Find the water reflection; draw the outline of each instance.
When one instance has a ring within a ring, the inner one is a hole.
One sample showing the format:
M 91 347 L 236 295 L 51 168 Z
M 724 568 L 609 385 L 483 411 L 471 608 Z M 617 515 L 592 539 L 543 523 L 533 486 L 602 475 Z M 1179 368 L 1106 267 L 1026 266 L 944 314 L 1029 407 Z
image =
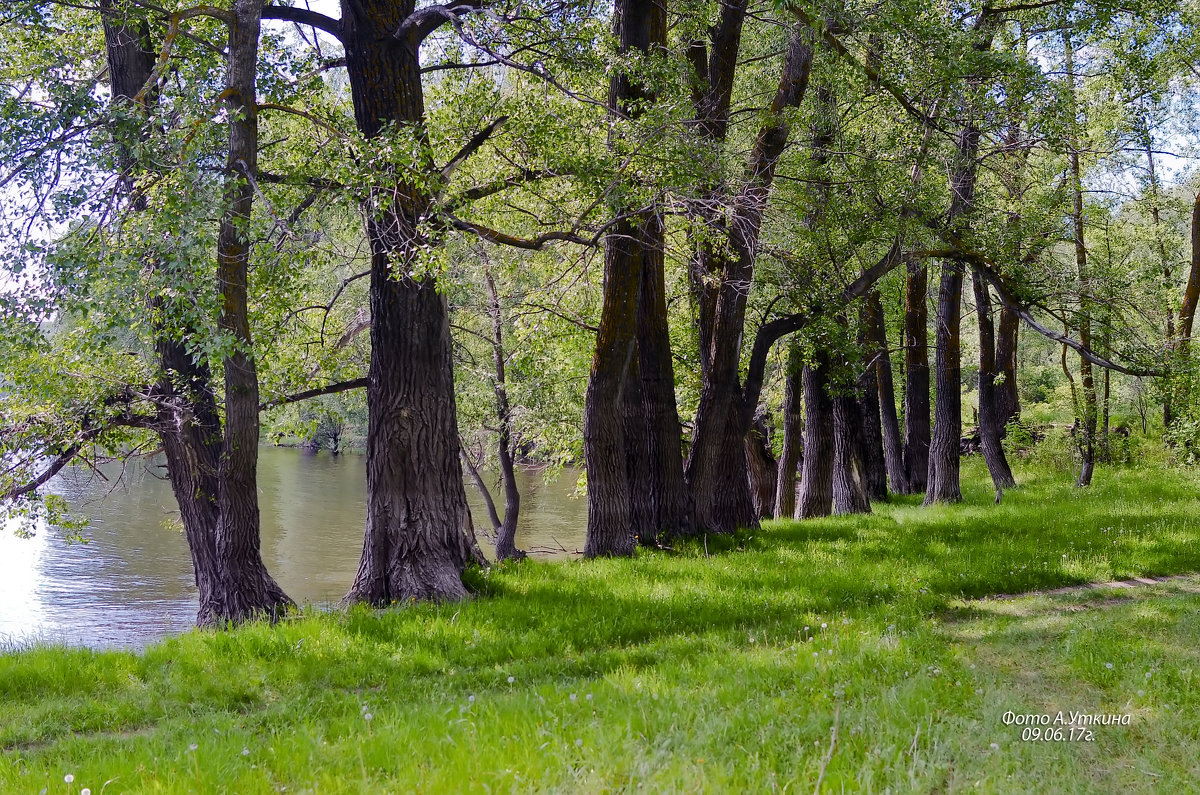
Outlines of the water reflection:
M 87 544 L 69 544 L 53 531 L 42 530 L 32 539 L 17 539 L 7 527 L 0 534 L 0 643 L 23 643 L 38 638 L 91 646 L 137 646 L 192 625 L 197 607 L 189 553 L 179 525 L 176 504 L 159 462 L 131 465 L 123 474 L 117 469 L 104 469 L 107 481 L 85 470 L 66 471 L 52 482 L 51 490 L 63 496 L 76 512 L 90 517 Z M 263 559 L 286 592 L 300 602 L 334 603 L 348 590 L 357 566 L 365 514 L 364 459 L 359 455 L 312 454 L 291 449 L 263 448 L 259 476 Z M 519 471 L 523 510 L 518 528 L 518 545 L 546 553 L 581 550 L 586 523 L 586 501 L 573 496 L 577 472 L 568 470 L 547 484 L 538 470 Z M 484 503 L 471 485 L 467 495 L 477 527 L 488 524 Z M 490 544 L 481 536 L 481 546 L 490 554 Z

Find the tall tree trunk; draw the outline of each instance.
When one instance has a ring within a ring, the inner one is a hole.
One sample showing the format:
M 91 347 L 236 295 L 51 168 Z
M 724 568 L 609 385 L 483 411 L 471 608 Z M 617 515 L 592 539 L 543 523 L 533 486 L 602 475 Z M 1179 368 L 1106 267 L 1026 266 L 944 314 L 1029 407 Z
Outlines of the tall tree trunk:
M 926 485 L 931 433 L 930 414 L 930 371 L 929 367 L 926 300 L 928 276 L 925 261 L 913 258 L 907 262 L 905 290 L 904 351 L 905 372 L 903 457 L 909 493 L 925 492 Z
M 1153 140 L 1148 121 L 1144 116 L 1140 120 L 1140 132 L 1147 162 L 1151 203 L 1150 211 L 1163 280 L 1162 285 L 1164 291 L 1169 291 L 1173 285 L 1173 279 L 1170 260 L 1167 255 L 1162 232 L 1159 189 L 1154 153 Z M 1169 349 L 1175 348 L 1175 325 L 1174 310 L 1168 299 L 1165 311 L 1165 337 Z M 1174 391 L 1169 385 L 1164 389 L 1163 410 L 1163 418 L 1164 428 L 1169 428 L 1173 421 L 1172 400 Z M 1104 377 L 1107 389 L 1108 377 L 1107 370 Z
M 220 487 L 217 550 L 222 565 L 223 595 L 223 618 L 238 621 L 263 613 L 273 615 L 292 603 L 267 572 L 261 558 L 257 473 L 259 435 L 259 391 L 249 323 L 248 291 L 251 245 L 248 234 L 254 195 L 252 180 L 257 171 L 258 142 L 256 84 L 259 33 L 262 7 L 260 0 L 235 0 L 229 34 L 227 79 L 224 94 L 230 126 L 229 151 L 226 166 L 225 211 L 221 219 L 217 242 L 218 276 L 222 301 L 220 328 L 233 339 L 234 351 L 224 359 L 225 397 L 224 441 L 219 466 Z
M 972 277 L 979 331 L 979 345 L 980 349 L 978 398 L 979 406 L 979 429 L 982 452 L 994 485 L 998 502 L 1004 489 L 1016 487 L 1015 480 L 1006 458 L 1001 441 L 1003 428 L 999 423 L 999 413 L 996 405 L 995 386 L 997 367 L 995 352 L 995 332 L 993 323 L 989 287 L 978 270 L 973 270 Z
M 371 359 L 368 372 L 367 517 L 363 554 L 346 601 L 382 605 L 413 600 L 458 600 L 468 595 L 461 576 L 476 547 L 467 527 L 467 507 L 460 461 L 448 310 L 445 298 L 438 293 L 435 277 L 426 273 L 420 260 L 426 243 L 418 228 L 430 202 L 421 179 L 412 181 L 408 174 L 388 170 L 376 174 L 365 209 L 367 234 L 370 244 Z M 414 9 L 414 0 L 342 0 L 342 35 L 357 127 L 365 138 L 375 138 L 392 125 L 398 135 L 412 135 L 423 146 L 424 104 L 417 41 L 397 42 L 393 35 Z M 436 174 L 432 161 L 425 155 L 426 174 Z
M 996 337 L 996 365 L 1001 381 L 995 385 L 996 418 L 1003 436 L 1006 432 L 1007 424 L 1020 420 L 1020 406 L 1017 377 L 1017 357 L 1020 323 L 1020 315 L 1006 306 L 1001 308 Z
M 1183 404 L 1193 399 L 1191 392 L 1194 387 L 1194 378 L 1188 374 L 1188 364 L 1191 354 L 1191 340 L 1195 313 L 1200 299 L 1200 192 L 1195 199 L 1191 219 L 1190 239 L 1191 247 L 1191 259 L 1188 279 L 1185 287 L 1179 315 L 1178 338 L 1172 346 L 1172 353 L 1177 365 L 1182 366 L 1185 375 L 1184 379 L 1176 379 L 1168 387 L 1174 394 L 1174 399 Z
M 834 514 L 870 513 L 870 506 L 867 491 L 865 464 L 863 458 L 863 441 L 861 419 L 858 401 L 853 395 L 839 394 L 832 399 L 833 429 L 833 491 L 832 508 Z
M 833 404 L 828 392 L 828 360 L 826 352 L 820 352 L 816 363 L 803 369 L 803 381 L 805 412 L 804 421 L 804 454 L 800 493 L 796 508 L 795 517 L 799 519 L 827 516 L 832 512 L 834 452 L 833 425 Z
M 943 261 L 938 304 L 936 346 L 936 395 L 934 429 L 931 438 L 925 504 L 961 501 L 959 452 L 961 435 L 961 310 L 963 262 L 951 259 Z M 966 117 L 957 136 L 955 168 L 950 178 L 950 203 L 947 218 L 948 225 L 960 234 L 967 228 L 974 205 L 980 134 L 973 94 L 982 88 L 982 78 L 974 76 L 968 79 L 967 90 L 961 105 Z M 984 9 L 979 12 L 974 23 L 975 40 L 972 46 L 979 54 L 990 50 L 997 17 Z
M 1020 92 L 1012 92 L 1009 97 L 1008 112 L 1009 120 L 1004 139 L 1002 160 L 1009 164 L 1010 171 L 1001 178 L 1012 209 L 1008 210 L 1006 221 L 1012 245 L 1011 254 L 1013 261 L 1021 261 L 1024 244 L 1021 233 L 1022 214 L 1016 209 L 1023 205 L 1025 193 L 1023 179 L 1032 147 L 1025 144 L 1026 95 Z M 1020 324 L 1020 318 L 1016 311 L 1005 305 L 1000 311 L 996 340 L 996 367 L 1001 377 L 994 386 L 997 421 L 1001 428 L 1002 435 L 1007 434 L 1007 425 L 1020 420 L 1020 404 L 1017 377 L 1017 359 Z M 1028 58 L 1028 35 L 1019 22 L 1017 48 L 1020 59 Z
M 484 480 L 483 476 L 460 440 L 460 458 L 480 497 L 483 501 L 492 527 L 493 535 L 498 536 L 499 530 L 503 522 L 496 507 L 495 502 Z
M 220 457 L 221 423 L 213 395 L 211 373 L 203 360 L 193 360 L 181 342 L 169 339 L 164 329 L 162 300 L 153 298 L 149 309 L 155 321 L 155 343 L 161 372 L 155 394 L 158 407 L 158 429 L 167 461 L 167 472 L 179 509 L 193 565 L 194 580 L 199 593 L 198 625 L 210 625 L 221 621 L 221 567 L 217 556 L 216 539 L 219 516 L 217 471 Z M 148 124 L 155 91 L 145 91 L 139 104 L 137 98 L 151 77 L 156 58 L 148 24 L 132 16 L 112 0 L 101 0 L 100 6 L 105 38 L 108 71 L 114 105 L 122 103 Z M 148 206 L 145 196 L 135 190 L 140 169 L 134 154 L 135 141 L 119 141 L 118 160 L 121 171 L 121 192 L 131 203 L 130 210 L 144 213 Z M 147 267 L 157 270 L 162 264 L 152 260 Z
M 1078 323 L 1080 343 L 1090 351 L 1092 343 L 1089 308 L 1090 276 L 1088 269 L 1083 210 L 1082 171 L 1079 154 L 1079 142 L 1073 126 L 1077 123 L 1075 93 L 1074 53 L 1069 28 L 1064 23 L 1063 36 L 1069 103 L 1072 115 L 1072 127 L 1069 156 L 1073 198 L 1072 209 L 1072 221 L 1079 289 L 1080 310 Z M 1092 363 L 1081 355 L 1080 370 L 1083 399 L 1080 448 L 1082 459 L 1080 474 L 1077 481 L 1079 487 L 1090 486 L 1095 464 L 1095 441 L 1097 421 L 1097 398 Z
M 936 342 L 936 388 L 935 421 L 930 445 L 925 504 L 960 501 L 962 497 L 960 488 L 961 388 L 961 304 L 963 265 L 960 260 L 943 260 L 938 304 Z M 957 144 L 957 164 L 950 180 L 951 196 L 948 218 L 951 224 L 964 224 L 973 209 L 979 139 L 980 133 L 973 120 L 968 120 L 959 132 Z
M 757 416 L 748 433 L 743 437 L 746 453 L 751 496 L 755 515 L 759 518 L 772 518 L 774 514 L 774 506 L 776 493 L 778 464 L 771 452 L 767 439 L 766 425 L 762 417 Z
M 233 461 L 223 455 L 225 444 L 210 371 L 203 359 L 195 358 L 182 341 L 169 335 L 162 315 L 170 310 L 160 298 L 153 298 L 149 309 L 155 325 L 155 346 L 161 373 L 154 391 L 159 408 L 156 425 L 167 460 L 168 477 L 179 507 L 199 596 L 198 625 L 205 626 L 238 620 L 262 611 L 272 612 L 289 602 L 266 572 L 258 550 L 257 495 L 254 486 L 254 460 L 257 454 L 257 380 L 251 368 L 249 375 L 253 415 L 247 423 L 245 392 L 236 385 L 228 391 L 238 414 L 232 432 L 251 439 L 248 451 L 235 449 Z M 140 103 L 130 108 L 147 122 L 156 93 L 148 84 L 157 57 L 146 22 L 112 0 L 100 0 L 113 103 Z M 239 212 L 249 215 L 250 206 L 244 195 L 248 166 L 254 163 L 257 147 L 253 116 L 239 121 L 231 132 L 228 208 L 222 224 L 219 254 L 223 268 L 231 265 L 235 281 L 240 275 L 242 305 L 245 299 L 244 276 L 248 246 L 229 231 Z M 253 97 L 257 46 L 257 9 L 239 4 L 230 32 L 229 103 L 240 110 L 244 96 Z M 119 145 L 122 192 L 131 199 L 133 212 L 147 211 L 146 197 L 136 192 L 137 163 L 129 141 Z M 223 523 L 220 502 L 239 490 L 242 498 L 236 501 L 245 521 Z M 241 475 L 231 470 L 250 459 L 249 483 L 222 489 L 223 479 Z M 223 281 L 222 286 L 237 309 L 239 285 Z M 221 322 L 232 321 L 234 335 L 245 319 L 225 315 Z M 146 267 L 159 271 L 164 264 L 151 260 Z M 249 344 L 248 334 L 238 342 Z
M 866 495 L 871 500 L 883 501 L 887 499 L 887 472 L 880 412 L 879 385 L 875 359 L 877 354 L 873 355 L 871 339 L 873 333 L 870 326 L 873 321 L 869 299 L 862 302 L 858 327 L 858 349 L 865 352 L 868 358 L 856 383 L 857 398 L 861 427 L 861 457 L 863 461 Z
M 620 218 L 606 237 L 601 318 L 585 400 L 584 421 L 584 452 L 588 476 L 588 523 L 585 553 L 588 557 L 633 555 L 638 535 L 645 532 L 649 543 L 656 539 L 655 513 L 648 504 L 652 492 L 649 484 L 630 479 L 630 470 L 650 476 L 649 448 L 643 435 L 632 438 L 629 426 L 644 435 L 646 418 L 638 345 L 640 301 L 647 270 L 661 263 L 662 227 L 654 211 L 619 208 Z M 619 0 L 614 8 L 614 29 L 620 53 L 649 54 L 666 46 L 666 11 L 661 1 Z M 638 115 L 656 96 L 636 78 L 620 68 L 614 70 L 609 91 L 609 113 L 615 119 Z M 647 325 L 645 331 L 655 345 L 647 353 L 648 376 L 663 378 L 658 325 Z M 650 399 L 657 401 L 663 397 L 657 389 Z
M 609 234 L 605 244 L 604 299 L 591 372 L 585 397 L 584 420 L 584 448 L 588 480 L 588 521 L 585 553 L 588 557 L 633 555 L 637 530 L 632 525 L 632 508 L 626 445 L 626 394 L 636 351 L 636 319 L 640 272 L 638 244 L 635 239 L 637 231 L 629 220 L 620 220 Z
M 870 343 L 868 349 L 874 356 L 874 367 L 881 421 L 886 475 L 893 492 L 899 494 L 911 493 L 904 462 L 903 443 L 895 398 L 892 365 L 886 333 L 884 310 L 878 290 L 872 290 L 865 299 L 867 337 Z
M 493 387 L 497 416 L 497 449 L 501 480 L 505 497 L 505 512 L 503 521 L 497 529 L 495 547 L 497 560 L 525 558 L 526 553 L 516 547 L 515 540 L 520 508 L 520 493 L 516 478 L 512 450 L 511 413 L 507 392 L 503 338 L 503 321 L 499 296 L 490 270 L 484 270 L 489 297 L 489 311 L 492 321 L 493 376 Z
M 218 476 L 222 437 L 220 416 L 213 395 L 211 374 L 206 364 L 195 359 L 182 343 L 168 339 L 160 332 L 157 347 L 162 374 L 157 385 L 159 434 L 167 461 L 167 472 L 178 506 L 193 565 L 194 578 L 199 594 L 198 626 L 210 626 L 225 622 L 222 568 L 217 551 L 217 531 L 220 515 L 217 498 L 220 491 Z
M 936 342 L 936 388 L 935 421 L 931 438 L 925 501 L 926 506 L 935 502 L 955 502 L 962 500 L 959 478 L 959 445 L 961 434 L 961 365 L 960 356 L 961 296 L 963 273 L 962 263 L 954 260 L 943 261 L 938 304 Z
M 690 535 L 693 529 L 693 503 L 685 478 L 682 445 L 682 431 L 676 399 L 674 369 L 671 351 L 666 300 L 662 219 L 653 214 L 645 219 L 647 240 L 658 240 L 659 245 L 645 250 L 638 306 L 637 333 L 638 360 L 640 371 L 652 514 L 648 524 L 639 529 L 638 536 L 643 544 L 655 544 L 658 540 Z
M 649 430 L 646 423 L 644 398 L 639 359 L 636 350 L 631 359 L 622 395 L 626 467 L 629 498 L 629 524 L 637 542 L 649 546 L 657 544 L 657 533 L 654 528 L 655 514 L 651 482 L 650 453 L 647 435 Z
M 1200 193 L 1198 193 L 1194 203 L 1191 219 L 1190 241 L 1191 245 L 1191 264 L 1179 315 L 1179 335 L 1184 352 L 1191 340 L 1194 318 L 1200 296 Z
M 777 471 L 774 518 L 792 518 L 796 508 L 796 481 L 797 469 L 803 457 L 802 440 L 803 418 L 802 409 L 803 387 L 803 366 L 801 349 L 795 341 L 788 346 L 785 380 L 785 394 L 783 406 L 783 443 Z
M 807 42 L 811 31 L 802 26 L 794 27 L 777 90 L 768 112 L 768 120 L 758 132 L 741 189 L 732 200 L 732 221 L 729 228 L 729 253 L 721 258 L 720 283 L 713 317 L 708 369 L 704 376 L 686 473 L 695 503 L 697 523 L 711 532 L 731 532 L 739 527 L 755 527 L 758 523 L 750 496 L 744 441 L 755 406 L 743 405 L 739 370 L 748 288 L 752 282 L 761 224 L 776 167 L 786 145 L 790 129 L 785 109 L 799 106 L 806 91 L 813 53 Z

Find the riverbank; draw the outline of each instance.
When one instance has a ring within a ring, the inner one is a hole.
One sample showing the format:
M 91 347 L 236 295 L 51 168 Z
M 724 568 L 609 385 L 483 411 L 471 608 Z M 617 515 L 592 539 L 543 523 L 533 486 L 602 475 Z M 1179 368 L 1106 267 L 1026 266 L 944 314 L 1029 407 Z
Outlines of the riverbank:
M 1200 579 L 1137 588 L 977 602 L 977 597 L 1144 576 L 1200 571 L 1200 485 L 1194 473 L 1151 467 L 1101 471 L 1092 490 L 1073 490 L 1065 472 L 1019 467 L 1024 486 L 996 507 L 979 460 L 965 461 L 963 505 L 922 509 L 915 499 L 898 499 L 869 516 L 768 524 L 761 532 L 618 561 L 526 562 L 475 575 L 480 597 L 464 604 L 302 616 L 275 627 L 252 625 L 230 632 L 192 632 L 134 653 L 34 648 L 0 656 L 0 792 L 125 791 L 321 792 L 517 790 L 814 790 L 981 790 L 996 791 L 1186 790 L 1200 775 L 1200 671 L 1194 643 L 1200 632 Z M 1091 725 L 1092 739 L 1021 741 L 1023 725 L 1005 725 L 1003 716 L 1059 712 L 1129 716 L 1128 725 Z

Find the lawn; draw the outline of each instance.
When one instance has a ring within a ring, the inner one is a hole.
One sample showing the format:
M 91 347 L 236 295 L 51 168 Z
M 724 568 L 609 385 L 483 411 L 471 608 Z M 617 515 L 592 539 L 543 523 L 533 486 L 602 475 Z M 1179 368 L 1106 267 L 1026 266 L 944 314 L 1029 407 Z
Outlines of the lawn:
M 869 516 L 768 524 L 756 533 L 620 560 L 557 564 L 528 561 L 474 574 L 479 597 L 464 604 L 301 615 L 279 625 L 190 633 L 138 653 L 36 648 L 0 654 L 0 792 L 199 792 L 722 791 L 1187 791 L 1200 777 L 1200 578 L 1184 578 L 1148 588 L 997 600 L 980 597 L 1132 576 L 1200 572 L 1200 477 L 1155 466 L 1100 470 L 1092 490 L 1073 490 L 1068 472 L 1043 464 L 1017 467 L 1024 485 L 997 506 L 978 458 L 964 462 L 965 503 L 923 510 L 914 499 L 896 499 Z M 1058 710 L 1129 715 L 1128 725 L 1094 725 L 1091 741 L 1021 741 L 1022 726 L 1004 724 L 1003 713 L 1054 713 Z

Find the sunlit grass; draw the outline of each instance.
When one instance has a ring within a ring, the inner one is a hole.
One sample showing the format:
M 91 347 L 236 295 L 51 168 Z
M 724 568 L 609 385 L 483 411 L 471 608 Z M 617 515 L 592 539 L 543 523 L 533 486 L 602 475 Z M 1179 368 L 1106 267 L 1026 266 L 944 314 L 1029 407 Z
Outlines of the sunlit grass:
M 1197 597 L 1195 581 L 1110 597 L 1095 595 L 978 602 L 975 597 L 1140 575 L 1200 571 L 1200 493 L 1194 474 L 1156 469 L 1101 470 L 1091 491 L 1071 489 L 1070 474 L 1026 465 L 1017 471 L 1025 484 L 997 505 L 977 459 L 964 469 L 965 504 L 923 509 L 915 498 L 896 499 L 869 516 L 769 524 L 758 532 L 619 561 L 524 563 L 473 575 L 480 597 L 464 604 L 301 616 L 277 626 L 251 625 L 232 632 L 193 632 L 136 653 L 38 648 L 0 655 L 0 792 L 66 792 L 88 787 L 93 793 L 134 791 L 295 792 L 562 790 L 804 790 L 919 790 L 1058 791 L 1160 787 L 1179 792 L 1198 776 Z M 1045 711 L 1056 705 L 1091 712 L 1132 712 L 1131 727 L 1099 727 L 1093 744 L 1020 743 L 1019 728 L 1000 723 L 1004 710 Z

